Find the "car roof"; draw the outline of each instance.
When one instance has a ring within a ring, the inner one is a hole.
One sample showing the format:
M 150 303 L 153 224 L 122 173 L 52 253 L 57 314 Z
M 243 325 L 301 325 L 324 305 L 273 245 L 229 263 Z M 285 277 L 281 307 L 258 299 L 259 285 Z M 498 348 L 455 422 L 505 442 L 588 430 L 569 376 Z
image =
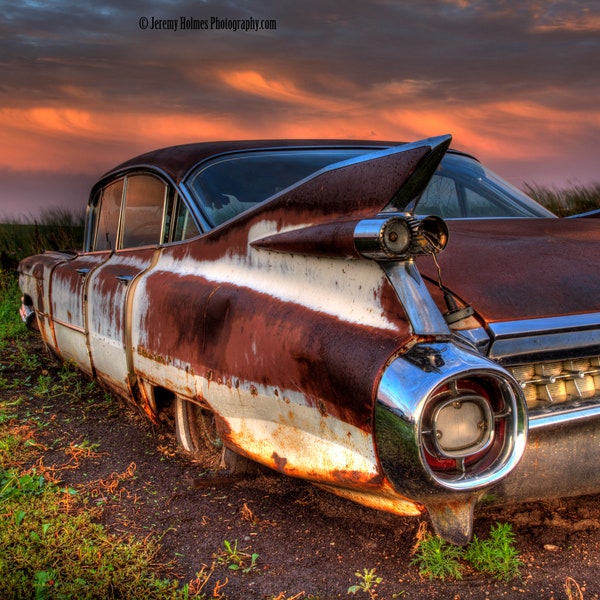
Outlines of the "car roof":
M 160 170 L 176 182 L 180 182 L 194 166 L 203 161 L 218 155 L 241 151 L 292 148 L 385 148 L 404 144 L 404 142 L 364 140 L 308 139 L 288 139 L 284 140 L 274 139 L 272 140 L 252 140 L 207 142 L 178 145 L 158 149 L 134 157 L 120 164 L 103 175 L 101 180 L 125 170 L 133 168 L 151 168 Z

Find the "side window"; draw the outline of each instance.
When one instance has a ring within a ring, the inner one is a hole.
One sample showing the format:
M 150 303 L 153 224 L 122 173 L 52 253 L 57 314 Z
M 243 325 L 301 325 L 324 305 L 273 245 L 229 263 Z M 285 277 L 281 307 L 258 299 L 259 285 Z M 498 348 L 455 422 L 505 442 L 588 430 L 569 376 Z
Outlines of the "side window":
M 452 178 L 441 175 L 434 175 L 418 202 L 416 210 L 417 214 L 422 215 L 434 215 L 446 218 L 454 218 L 461 217 L 461 208 L 455 182 Z
M 199 231 L 194 221 L 190 212 L 180 198 L 177 204 L 177 209 L 174 218 L 174 225 L 172 241 L 182 241 L 193 237 L 199 235 Z
M 122 248 L 127 248 L 151 245 L 157 245 L 162 241 L 163 219 L 167 187 L 165 183 L 153 176 L 140 174 L 128 176 L 126 189 L 122 243 Z
M 465 188 L 465 197 L 467 208 L 467 215 L 472 218 L 481 217 L 493 217 L 512 216 L 512 211 L 509 205 L 499 203 L 497 199 L 484 197 L 476 191 L 470 188 Z
M 156 176 L 140 173 L 126 176 L 107 185 L 96 193 L 88 206 L 86 221 L 86 238 L 84 244 L 85 252 L 123 249 L 157 245 L 177 241 L 181 241 L 197 236 L 200 232 L 191 213 L 175 190 Z
M 97 216 L 97 228 L 95 240 L 92 249 L 97 251 L 106 250 L 112 250 L 116 249 L 117 233 L 123 189 L 124 180 L 122 179 L 107 186 L 103 191 L 99 204 L 96 209 L 98 213 Z

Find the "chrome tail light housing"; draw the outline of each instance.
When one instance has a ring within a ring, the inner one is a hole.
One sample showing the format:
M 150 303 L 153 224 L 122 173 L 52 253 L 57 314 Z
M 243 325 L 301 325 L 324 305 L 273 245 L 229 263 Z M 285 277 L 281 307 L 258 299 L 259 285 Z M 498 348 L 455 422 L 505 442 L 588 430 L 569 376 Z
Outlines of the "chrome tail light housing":
M 375 423 L 375 439 L 380 463 L 385 474 L 396 490 L 425 504 L 432 495 L 461 492 L 470 493 L 488 488 L 509 474 L 517 465 L 524 451 L 527 433 L 527 411 L 521 388 L 510 373 L 488 359 L 449 342 L 448 343 L 418 344 L 406 353 L 392 361 L 384 373 L 378 389 Z

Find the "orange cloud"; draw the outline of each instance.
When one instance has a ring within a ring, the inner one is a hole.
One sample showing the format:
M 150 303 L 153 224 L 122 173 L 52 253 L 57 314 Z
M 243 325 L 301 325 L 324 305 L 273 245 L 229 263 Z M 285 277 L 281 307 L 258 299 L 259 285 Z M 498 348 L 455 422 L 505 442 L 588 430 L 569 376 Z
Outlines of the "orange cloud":
M 232 132 L 240 130 L 232 119 L 209 116 L 145 113 L 86 111 L 70 108 L 37 107 L 29 109 L 0 109 L 0 167 L 16 170 L 39 169 L 57 171 L 62 170 L 82 172 L 95 171 L 99 168 L 106 168 L 128 157 L 132 152 L 148 150 L 156 147 L 199 140 L 232 138 Z M 109 154 L 105 151 L 107 146 L 124 150 L 126 154 L 115 159 L 115 150 Z
M 235 90 L 277 102 L 308 107 L 313 109 L 330 111 L 351 110 L 357 108 L 357 103 L 347 98 L 331 97 L 310 93 L 303 90 L 291 81 L 279 78 L 268 79 L 259 72 L 250 70 L 236 70 L 232 71 L 222 71 L 218 74 L 221 80 L 229 87 Z
M 572 13 L 566 12 L 554 16 L 547 11 L 546 7 L 543 7 L 535 16 L 535 23 L 531 31 L 538 33 L 545 33 L 557 31 L 584 32 L 596 32 L 600 31 L 600 16 L 594 14 L 588 9 L 578 10 Z
M 487 159 L 549 157 L 557 154 L 557 140 L 577 136 L 592 125 L 600 126 L 600 110 L 589 111 L 584 114 L 548 107 L 536 102 L 515 100 L 511 102 L 484 103 L 467 107 L 455 105 L 443 107 L 431 106 L 407 109 L 384 110 L 385 118 L 396 128 L 410 132 L 413 138 L 423 137 L 437 133 L 449 132 L 453 134 L 455 144 Z
M 68 90 L 72 105 L 62 107 L 0 108 L 0 167 L 18 170 L 37 169 L 73 172 L 95 172 L 106 169 L 136 153 L 162 146 L 188 142 L 227 139 L 278 138 L 344 138 L 385 139 L 407 141 L 448 133 L 454 136 L 455 146 L 477 154 L 484 160 L 557 156 L 564 148 L 561 140 L 574 139 L 591 128 L 600 126 L 600 110 L 590 109 L 585 113 L 550 107 L 532 100 L 518 100 L 472 104 L 438 101 L 428 91 L 436 82 L 424 80 L 389 81 L 369 88 L 359 88 L 340 81 L 322 93 L 308 91 L 292 79 L 265 75 L 255 70 L 232 70 L 219 73 L 221 81 L 242 95 L 239 106 L 244 108 L 243 95 L 268 99 L 281 110 L 254 112 L 249 115 L 231 112 L 220 115 L 197 113 L 118 112 L 77 108 L 77 100 L 83 92 L 76 88 Z

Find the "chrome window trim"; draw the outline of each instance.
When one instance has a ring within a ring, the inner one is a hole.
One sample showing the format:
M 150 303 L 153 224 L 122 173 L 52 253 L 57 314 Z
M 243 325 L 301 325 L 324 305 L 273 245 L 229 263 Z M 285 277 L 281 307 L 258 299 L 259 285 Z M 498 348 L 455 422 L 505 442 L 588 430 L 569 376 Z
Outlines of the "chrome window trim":
M 466 341 L 474 349 L 480 353 L 487 356 L 490 343 L 490 337 L 483 326 L 478 328 L 459 330 L 454 330 L 453 334 L 463 341 Z

